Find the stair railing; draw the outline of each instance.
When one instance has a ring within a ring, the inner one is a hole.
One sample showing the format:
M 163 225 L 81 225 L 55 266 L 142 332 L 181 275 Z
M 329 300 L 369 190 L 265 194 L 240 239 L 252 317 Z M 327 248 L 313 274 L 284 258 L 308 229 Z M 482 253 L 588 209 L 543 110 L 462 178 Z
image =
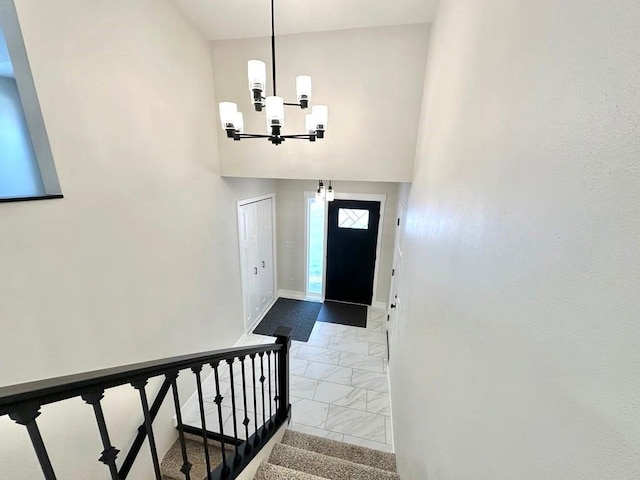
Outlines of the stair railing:
M 282 425 L 289 421 L 291 409 L 289 401 L 289 370 L 290 328 L 278 327 L 274 344 L 234 348 L 181 356 L 15 385 L 0 388 L 0 417 L 6 415 L 27 429 L 45 480 L 57 480 L 56 474 L 36 420 L 41 414 L 42 406 L 79 397 L 92 407 L 103 448 L 98 460 L 107 466 L 112 480 L 125 480 L 139 455 L 143 442 L 147 439 L 156 480 L 162 480 L 159 458 L 153 430 L 153 423 L 169 391 L 171 389 L 183 462 L 181 470 L 185 480 L 191 480 L 191 466 L 187 453 L 185 433 L 195 434 L 202 438 L 209 480 L 235 479 Z M 109 389 L 129 384 L 138 391 L 143 421 L 120 467 L 117 461 L 119 451 L 111 442 L 101 402 Z M 182 372 L 190 372 L 194 377 L 201 424 L 199 428 L 183 424 L 177 379 Z M 203 368 L 207 364 L 213 368 L 214 396 L 212 401 L 216 406 L 216 424 L 208 428 L 202 377 Z M 229 376 L 232 413 L 228 419 L 224 419 L 222 402 L 227 395 L 221 384 Z M 145 386 L 149 380 L 158 377 L 164 380 L 150 405 Z M 210 456 L 211 440 L 218 441 L 223 463 L 212 469 Z M 225 430 L 225 420 L 232 427 Z M 248 387 L 254 393 L 247 395 Z M 238 397 L 242 405 L 236 405 Z

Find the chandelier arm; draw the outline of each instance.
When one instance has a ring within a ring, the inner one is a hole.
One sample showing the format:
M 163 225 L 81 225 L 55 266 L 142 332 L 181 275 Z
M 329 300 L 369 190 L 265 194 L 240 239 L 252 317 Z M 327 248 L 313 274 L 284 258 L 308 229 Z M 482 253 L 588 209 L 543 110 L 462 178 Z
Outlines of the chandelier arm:
M 315 137 L 315 135 L 309 134 L 302 134 L 280 135 L 259 134 L 241 133 L 236 133 L 235 136 L 239 138 L 280 138 L 303 139 L 310 139 L 311 137 Z
M 239 138 L 271 138 L 272 136 L 273 135 L 263 134 L 257 134 L 239 133 L 235 135 Z
M 310 139 L 311 137 L 315 137 L 315 135 L 307 134 L 293 134 L 291 135 L 281 135 L 282 138 L 299 139 Z

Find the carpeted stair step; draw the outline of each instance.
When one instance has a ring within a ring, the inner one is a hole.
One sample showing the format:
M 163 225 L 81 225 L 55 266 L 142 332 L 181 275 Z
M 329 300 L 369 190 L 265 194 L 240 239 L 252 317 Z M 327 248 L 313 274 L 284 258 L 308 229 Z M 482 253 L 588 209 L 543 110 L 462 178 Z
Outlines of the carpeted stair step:
M 396 458 L 395 454 L 358 446 L 334 440 L 327 439 L 295 431 L 287 430 L 282 440 L 282 443 L 294 447 L 337 458 L 391 472 L 397 472 L 396 465 Z
M 307 473 L 268 463 L 263 462 L 258 469 L 254 478 L 254 480 L 325 480 L 324 478 Z
M 315 475 L 330 480 L 399 480 L 400 476 L 396 473 L 322 454 L 280 443 L 274 446 L 268 461 L 272 464 Z M 346 447 L 349 445 L 341 444 Z
M 188 436 L 185 440 L 188 461 L 192 464 L 189 476 L 193 479 L 203 479 L 207 476 L 204 445 L 201 439 L 196 440 L 197 437 Z M 184 480 L 185 476 L 181 471 L 183 460 L 179 439 L 172 446 L 163 459 L 161 463 L 161 471 L 163 480 Z M 220 444 L 214 441 L 210 441 L 209 446 L 209 453 L 212 470 L 223 461 L 220 448 Z

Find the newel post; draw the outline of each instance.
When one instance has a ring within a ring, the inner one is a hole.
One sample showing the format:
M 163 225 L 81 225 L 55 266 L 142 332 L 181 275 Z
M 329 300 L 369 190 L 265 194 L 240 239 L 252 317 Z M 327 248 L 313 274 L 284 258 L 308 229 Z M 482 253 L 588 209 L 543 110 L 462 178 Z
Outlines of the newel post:
M 276 344 L 283 345 L 284 348 L 278 352 L 279 357 L 278 362 L 278 407 L 277 418 L 283 422 L 290 418 L 291 407 L 289 393 L 289 354 L 291 343 L 291 328 L 280 326 L 275 330 L 276 340 Z

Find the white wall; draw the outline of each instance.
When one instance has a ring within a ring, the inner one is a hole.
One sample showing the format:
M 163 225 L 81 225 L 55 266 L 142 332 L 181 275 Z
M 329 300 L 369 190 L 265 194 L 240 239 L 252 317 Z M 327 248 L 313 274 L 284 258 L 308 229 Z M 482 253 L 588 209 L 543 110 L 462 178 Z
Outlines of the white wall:
M 306 220 L 304 192 L 317 190 L 318 181 L 294 180 L 279 180 L 277 192 L 277 243 L 278 289 L 304 293 L 306 268 L 305 263 L 305 236 Z M 387 196 L 384 213 L 376 291 L 372 300 L 387 303 L 389 294 L 391 270 L 393 261 L 393 247 L 395 235 L 395 223 L 397 208 L 398 188 L 396 183 L 370 182 L 340 182 L 332 182 L 336 192 L 349 193 L 378 194 Z M 293 248 L 287 248 L 287 242 L 293 242 Z
M 407 206 L 409 201 L 409 197 L 411 189 L 412 184 L 410 183 L 402 183 L 398 184 L 398 202 L 405 206 Z
M 399 314 L 398 336 L 390 365 L 394 411 L 394 436 L 402 478 L 498 480 L 633 479 L 640 475 L 640 249 L 640 144 L 637 139 L 640 126 L 640 4 L 635 0 L 603 1 L 441 0 L 432 35 L 415 179 L 412 187 L 405 240 L 406 258 L 402 281 L 405 306 Z
M 329 120 L 326 138 L 313 143 L 297 140 L 289 140 L 276 147 L 263 140 L 250 139 L 237 142 L 222 137 L 219 144 L 222 175 L 298 179 L 330 178 L 339 180 L 392 182 L 411 181 L 427 46 L 428 26 L 424 24 L 394 27 L 384 27 L 277 36 L 277 57 L 278 93 L 291 102 L 296 102 L 295 75 L 311 74 L 313 82 L 313 103 L 329 105 Z M 256 57 L 270 64 L 270 38 L 256 38 L 213 42 L 215 84 L 218 100 L 236 102 L 244 115 L 246 133 L 266 133 L 265 116 L 252 110 L 247 81 L 246 61 Z M 304 133 L 304 115 L 309 111 L 289 106 L 285 114 L 285 133 Z M 269 73 L 267 90 L 272 95 L 271 77 Z M 219 121 L 217 128 L 222 133 Z
M 61 200 L 0 204 L 0 366 L 0 385 L 229 346 L 243 333 L 235 203 L 240 198 L 274 191 L 274 181 L 219 178 L 215 103 L 209 44 L 169 0 L 137 0 L 133 2 L 57 0 L 17 0 L 17 8 L 34 77 L 65 197 Z M 90 408 L 79 401 L 44 408 L 40 421 L 59 478 L 107 478 L 107 468 L 96 461 L 102 449 Z M 0 477 L 14 480 L 41 478 L 25 431 L 4 417 L 0 419 Z M 142 418 L 135 390 L 127 386 L 108 396 L 105 407 L 115 445 L 125 452 Z M 156 433 L 161 454 L 168 447 L 174 436 L 170 418 L 173 413 L 168 407 L 160 411 Z M 146 445 L 132 479 L 152 477 Z M 182 375 L 183 399 L 194 388 L 189 374 Z

